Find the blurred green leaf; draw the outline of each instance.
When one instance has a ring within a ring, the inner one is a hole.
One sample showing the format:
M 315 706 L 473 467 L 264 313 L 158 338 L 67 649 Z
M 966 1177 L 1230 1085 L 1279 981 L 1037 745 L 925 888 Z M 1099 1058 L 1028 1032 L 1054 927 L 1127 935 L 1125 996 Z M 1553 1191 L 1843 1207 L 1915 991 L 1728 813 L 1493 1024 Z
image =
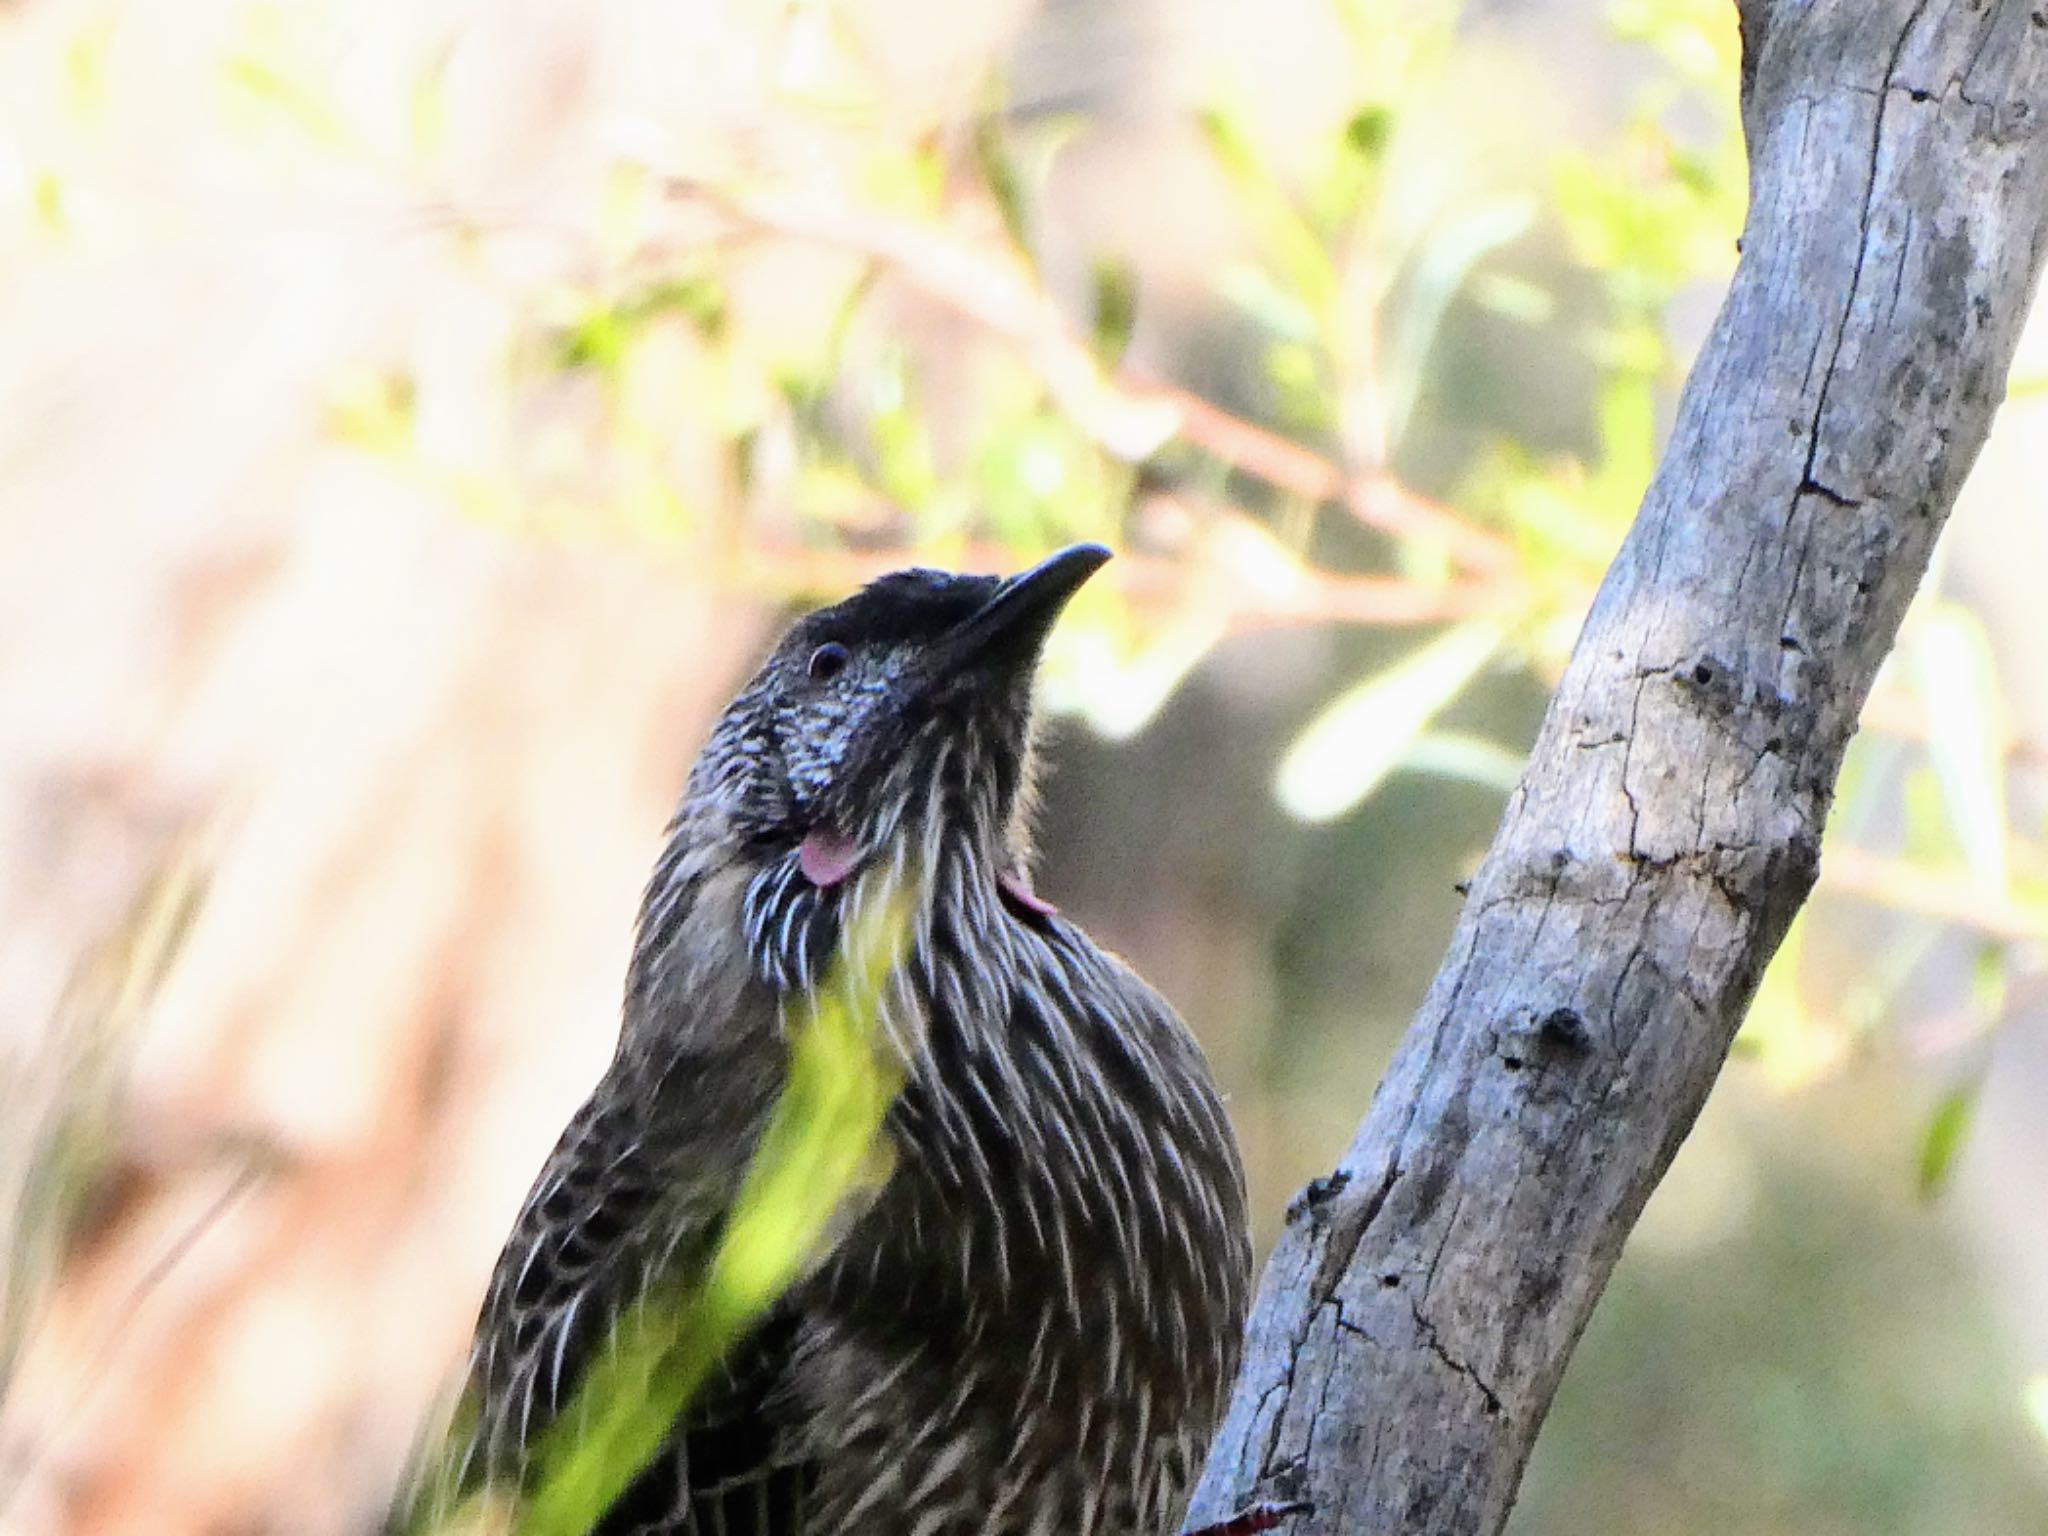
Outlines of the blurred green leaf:
M 1310 217 L 1325 239 L 1333 243 L 1341 242 L 1354 224 L 1371 211 L 1381 184 L 1381 168 L 1396 125 L 1395 111 L 1381 102 L 1357 108 L 1337 135 L 1321 175 L 1314 179 L 1307 200 Z
M 70 976 L 38 1055 L 10 1062 L 8 1135 L 0 1136 L 0 1407 L 5 1405 L 18 1361 L 60 1266 L 115 1170 L 120 1143 L 116 1125 L 129 1063 L 157 993 L 183 950 L 208 895 L 213 871 L 199 839 L 180 839 L 148 874 L 109 933 L 80 959 Z M 191 1229 L 196 1235 L 211 1223 L 208 1213 Z M 5 1479 L 0 1477 L 0 1504 L 4 1504 Z
M 1555 297 L 1550 291 L 1531 281 L 1509 274 L 1488 272 L 1475 274 L 1470 285 L 1473 302 L 1490 312 L 1531 326 L 1547 324 L 1555 318 L 1557 306 Z
M 1024 183 L 1006 135 L 1000 98 L 990 100 L 975 117 L 971 141 L 974 167 L 999 217 L 1012 247 L 1029 261 L 1034 250 L 1030 215 Z
M 886 1176 L 881 1124 L 900 1086 L 901 1070 L 885 1039 L 885 992 L 910 939 L 912 883 L 884 866 L 865 874 L 849 898 L 834 964 L 793 1010 L 788 1074 L 704 1276 L 659 1281 L 634 1302 L 578 1385 L 573 1399 L 541 1442 L 536 1481 L 515 1526 L 519 1536 L 585 1536 L 653 1457 L 687 1404 L 719 1362 L 810 1263 L 830 1224 L 848 1200 Z
M 1767 967 L 1734 1041 L 1734 1048 L 1768 1066 L 1784 1051 L 1785 1042 L 1800 1032 L 1806 1012 L 1801 996 L 1800 979 L 1810 923 L 1809 909 L 1802 909 L 1795 917 Z
M 1934 1199 L 1947 1188 L 1974 1117 L 1981 1084 L 1974 1079 L 1953 1089 L 1939 1101 L 1921 1136 L 1917 1170 L 1917 1189 L 1922 1199 Z
M 1589 484 L 1588 510 L 1599 525 L 1615 540 L 1631 523 L 1656 467 L 1656 393 L 1647 372 L 1623 372 L 1605 381 L 1595 404 L 1601 456 Z
M 1496 617 L 1469 619 L 1339 697 L 1301 733 L 1282 759 L 1274 788 L 1282 807 L 1302 821 L 1332 821 L 1362 803 L 1405 758 L 1432 719 L 1462 691 L 1494 655 L 1506 638 L 1507 626 Z
M 1972 965 L 1970 999 L 1972 1010 L 1985 1027 L 1995 1025 L 2006 1013 L 2010 988 L 2010 959 L 2007 946 L 1999 942 L 1985 942 L 1978 946 Z
M 1316 348 L 1300 343 L 1277 341 L 1265 348 L 1265 375 L 1275 391 L 1275 413 L 1282 420 L 1293 425 L 1313 428 L 1322 425 L 1329 417 L 1331 389 Z
M 414 382 L 408 374 L 357 372 L 338 380 L 327 401 L 326 426 L 335 439 L 374 454 L 395 457 L 409 450 L 413 445 L 416 403 Z
M 429 160 L 439 154 L 447 141 L 449 106 L 448 79 L 450 52 L 442 51 L 431 57 L 414 78 L 410 94 L 408 119 L 410 146 L 413 154 L 423 160 Z
M 1092 314 L 1091 338 L 1094 354 L 1099 364 L 1106 369 L 1113 369 L 1120 363 L 1130 343 L 1135 326 L 1138 295 L 1135 272 L 1126 261 L 1100 256 L 1091 266 Z
M 1111 741 L 1127 740 L 1146 728 L 1191 672 L 1229 632 L 1225 620 L 1210 608 L 1185 611 L 1155 631 L 1134 655 L 1119 658 L 1105 631 L 1055 633 L 1047 671 L 1047 703 L 1053 708 L 1078 712 L 1098 734 Z
M 1375 103 L 1358 110 L 1346 121 L 1340 140 L 1353 155 L 1369 162 L 1378 162 L 1391 138 L 1394 125 L 1394 114 L 1385 104 Z
M 1462 732 L 1427 730 L 1417 736 L 1397 766 L 1405 770 L 1468 783 L 1503 794 L 1511 793 L 1519 784 L 1526 757 L 1484 737 Z
M 38 222 L 46 234 L 61 237 L 69 231 L 70 223 L 63 183 L 53 170 L 41 170 L 35 174 L 32 184 L 32 200 Z
M 1313 315 L 1326 320 L 1334 315 L 1338 281 L 1335 267 L 1319 233 L 1306 220 L 1253 146 L 1236 117 L 1224 108 L 1212 107 L 1199 114 L 1199 125 L 1215 159 L 1235 189 L 1256 237 L 1265 247 L 1286 289 Z
M 1315 315 L 1298 299 L 1283 289 L 1264 270 L 1240 264 L 1226 268 L 1218 280 L 1218 290 L 1225 299 L 1235 305 L 1276 337 L 1296 345 L 1319 344 L 1323 338 Z
M 346 127 L 334 110 L 278 60 L 247 51 L 230 55 L 223 65 L 228 82 L 248 100 L 276 111 L 316 141 L 331 148 L 345 147 L 351 138 Z
M 901 506 L 914 511 L 928 506 L 938 494 L 939 480 L 924 413 L 913 387 L 908 357 L 893 348 L 872 379 L 873 407 L 868 419 L 869 445 L 873 458 L 876 483 L 884 495 Z
M 82 28 L 69 42 L 64 49 L 64 71 L 69 106 L 82 118 L 93 118 L 104 110 L 108 101 L 108 58 L 115 33 L 114 17 L 110 14 Z
M 1490 200 L 1445 222 L 1426 241 L 1397 290 L 1400 302 L 1384 324 L 1386 353 L 1382 366 L 1383 411 L 1389 445 L 1398 445 L 1409 422 L 1430 354 L 1453 299 L 1481 259 L 1522 236 L 1535 221 L 1535 199 L 1519 194 Z
M 2009 827 L 2000 686 L 1989 638 L 1977 616 L 1951 601 L 1929 601 L 1915 616 L 1908 637 L 1912 674 L 1929 720 L 1928 747 L 1946 812 L 1966 864 L 1974 879 L 1988 890 L 2004 893 L 2010 888 Z
M 974 120 L 970 144 L 974 172 L 996 212 L 1013 249 L 1035 273 L 1037 269 L 1033 199 L 1046 182 L 1056 158 L 1088 125 L 1088 117 L 1080 111 L 1041 112 L 1021 121 L 1008 112 L 1005 87 L 998 81 L 990 84 Z
M 588 367 L 603 373 L 614 373 L 622 362 L 628 338 L 628 327 L 621 310 L 611 306 L 598 306 L 588 310 L 560 335 L 557 346 L 557 363 L 564 370 Z

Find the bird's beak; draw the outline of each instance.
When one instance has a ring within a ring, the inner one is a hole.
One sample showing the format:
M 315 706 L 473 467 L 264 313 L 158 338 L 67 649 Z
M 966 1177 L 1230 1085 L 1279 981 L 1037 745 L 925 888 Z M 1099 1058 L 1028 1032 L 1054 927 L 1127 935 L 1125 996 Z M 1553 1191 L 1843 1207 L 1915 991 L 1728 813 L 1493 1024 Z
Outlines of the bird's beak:
M 1029 569 L 1004 581 L 985 605 L 956 628 L 946 641 L 949 662 L 955 667 L 1004 659 L 1023 662 L 1035 657 L 1056 619 L 1079 588 L 1111 558 L 1111 552 L 1101 544 L 1083 543 L 1064 548 Z

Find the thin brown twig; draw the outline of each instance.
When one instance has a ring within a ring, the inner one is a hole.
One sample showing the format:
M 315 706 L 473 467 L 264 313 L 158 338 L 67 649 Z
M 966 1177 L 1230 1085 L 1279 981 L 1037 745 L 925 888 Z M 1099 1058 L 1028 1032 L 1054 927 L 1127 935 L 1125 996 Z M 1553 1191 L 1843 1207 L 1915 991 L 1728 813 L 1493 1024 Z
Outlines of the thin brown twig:
M 1830 893 L 1976 930 L 1997 938 L 2018 941 L 2048 939 L 2048 903 L 2018 899 L 1986 888 L 1964 875 L 1931 869 L 1913 861 L 1858 848 L 1829 845 L 1823 856 L 1820 887 Z
M 1861 726 L 1881 733 L 1925 744 L 1932 737 L 1932 727 L 1924 708 L 1902 691 L 1873 692 L 1866 702 L 1861 717 Z M 2029 767 L 2048 767 L 2048 743 L 2016 732 L 2006 735 L 1998 745 L 2000 756 Z
M 1363 522 L 1396 536 L 1441 544 L 1454 561 L 1476 573 L 1502 577 L 1519 569 L 1516 555 L 1506 541 L 1408 489 L 1388 471 L 1362 473 L 1348 478 L 1331 460 L 1270 430 L 1236 416 L 1183 388 L 1151 381 L 1127 369 L 1118 377 L 1129 389 L 1170 404 L 1180 417 L 1178 435 L 1224 462 L 1281 489 L 1317 501 L 1340 501 Z
M 668 183 L 673 193 L 750 228 L 859 252 L 890 267 L 937 301 L 1020 346 L 1061 408 L 1108 452 L 1133 460 L 1170 436 L 1189 442 L 1231 467 L 1314 501 L 1341 504 L 1360 520 L 1400 538 L 1439 544 L 1456 563 L 1477 575 L 1504 576 L 1517 568 L 1515 553 L 1504 540 L 1410 490 L 1383 469 L 1348 476 L 1329 459 L 1191 393 L 1126 368 L 1108 376 L 1015 254 L 977 247 L 932 228 L 859 210 L 766 195 L 742 195 L 679 178 Z
M 0 1514 L 5 1514 L 48 1450 L 83 1413 L 97 1391 L 108 1383 L 110 1363 L 123 1342 L 130 1336 L 134 1318 L 235 1204 L 269 1168 L 268 1159 L 251 1152 L 236 1166 L 223 1188 L 212 1197 L 131 1285 L 108 1327 L 88 1350 L 83 1367 L 69 1386 L 66 1400 L 14 1455 L 0 1476 Z

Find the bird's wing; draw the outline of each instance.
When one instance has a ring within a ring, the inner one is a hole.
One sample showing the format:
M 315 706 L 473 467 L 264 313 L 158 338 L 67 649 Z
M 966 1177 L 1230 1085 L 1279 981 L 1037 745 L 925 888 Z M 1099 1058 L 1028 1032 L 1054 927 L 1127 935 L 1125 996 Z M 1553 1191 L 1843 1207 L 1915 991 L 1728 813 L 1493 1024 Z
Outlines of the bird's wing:
M 524 1468 L 540 1438 L 568 1403 L 595 1350 L 644 1288 L 657 1253 L 652 1227 L 665 1195 L 660 1170 L 602 1086 L 569 1123 L 529 1193 L 496 1263 L 480 1315 L 470 1364 L 470 1389 L 477 1415 L 478 1469 L 489 1477 Z
M 497 1263 L 479 1319 L 469 1381 L 473 1441 L 456 1482 L 463 1492 L 495 1478 L 529 1485 L 534 1453 L 557 1417 L 570 1410 L 579 1384 L 608 1339 L 633 1349 L 618 1327 L 652 1282 L 677 1282 L 680 1296 L 708 1262 L 778 1085 L 757 1069 L 754 1084 L 685 1119 L 664 1120 L 665 1134 L 650 1141 L 645 1107 L 607 1080 L 571 1120 L 525 1202 Z M 793 1319 L 775 1314 L 735 1345 L 696 1392 L 666 1446 L 594 1529 L 600 1536 L 800 1536 L 805 1470 L 779 1457 L 777 1428 L 765 1409 L 786 1368 Z M 730 1062 L 683 1062 L 670 1082 L 736 1081 Z

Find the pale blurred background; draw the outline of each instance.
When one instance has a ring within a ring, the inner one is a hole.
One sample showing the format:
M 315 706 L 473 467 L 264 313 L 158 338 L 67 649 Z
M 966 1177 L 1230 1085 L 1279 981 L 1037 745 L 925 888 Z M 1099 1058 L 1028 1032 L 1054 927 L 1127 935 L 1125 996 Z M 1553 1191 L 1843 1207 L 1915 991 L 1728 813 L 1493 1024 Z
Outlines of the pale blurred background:
M 1272 0 L 778 0 L 157 0 L 0 2 L 0 948 L 0 1532 L 339 1533 L 373 1529 L 428 1405 L 457 1363 L 490 1258 L 541 1155 L 606 1058 L 638 888 L 695 744 L 790 608 L 910 560 L 1007 569 L 1070 537 L 1107 537 L 1125 553 L 1076 607 L 1047 664 L 1053 731 L 1038 883 L 1181 1004 L 1227 1079 L 1267 1239 L 1289 1192 L 1336 1157 L 1429 974 L 1596 577 L 1646 480 L 1680 378 L 1730 272 L 1742 200 L 1732 7 L 1715 0 Z M 1817 897 L 1591 1327 L 1530 1470 L 1516 1534 L 2048 1532 L 2047 685 L 2048 337 L 2041 326 L 1852 760 Z

